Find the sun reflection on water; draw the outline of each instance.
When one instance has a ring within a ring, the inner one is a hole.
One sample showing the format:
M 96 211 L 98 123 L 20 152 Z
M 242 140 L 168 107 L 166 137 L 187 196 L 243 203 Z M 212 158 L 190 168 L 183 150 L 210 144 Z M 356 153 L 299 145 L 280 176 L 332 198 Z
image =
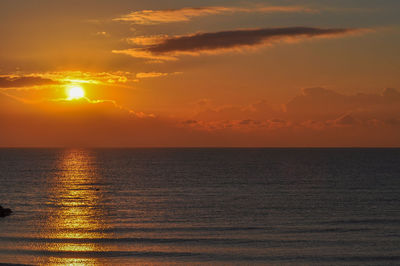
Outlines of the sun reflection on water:
M 50 257 L 49 264 L 77 265 L 90 265 L 97 264 L 97 259 L 90 256 L 91 252 L 100 252 L 105 251 L 101 245 L 89 239 L 100 239 L 106 237 L 104 231 L 107 227 L 104 217 L 107 213 L 102 204 L 102 192 L 99 188 L 101 181 L 96 169 L 94 158 L 90 151 L 84 150 L 68 150 L 63 153 L 62 158 L 58 167 L 59 171 L 55 179 L 54 184 L 51 189 L 51 202 L 55 205 L 54 212 L 48 221 L 49 233 L 48 238 L 58 240 L 53 243 L 49 243 L 47 249 L 55 255 Z

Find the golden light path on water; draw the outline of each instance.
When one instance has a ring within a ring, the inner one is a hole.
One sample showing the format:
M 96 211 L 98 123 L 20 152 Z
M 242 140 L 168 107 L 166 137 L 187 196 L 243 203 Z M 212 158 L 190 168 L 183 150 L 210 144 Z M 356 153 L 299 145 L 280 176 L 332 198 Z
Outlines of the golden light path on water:
M 93 252 L 100 252 L 104 251 L 100 245 L 92 242 L 85 241 L 85 239 L 104 238 L 105 234 L 102 231 L 107 227 L 105 222 L 104 215 L 105 210 L 100 207 L 101 193 L 95 185 L 100 181 L 92 154 L 87 150 L 66 150 L 62 155 L 57 176 L 50 192 L 52 200 L 56 206 L 55 211 L 50 217 L 48 222 L 49 232 L 48 238 L 62 239 L 62 241 L 56 241 L 56 243 L 48 243 L 47 250 L 57 255 L 49 257 L 48 264 L 65 265 L 93 265 L 98 263 L 97 258 L 90 255 Z

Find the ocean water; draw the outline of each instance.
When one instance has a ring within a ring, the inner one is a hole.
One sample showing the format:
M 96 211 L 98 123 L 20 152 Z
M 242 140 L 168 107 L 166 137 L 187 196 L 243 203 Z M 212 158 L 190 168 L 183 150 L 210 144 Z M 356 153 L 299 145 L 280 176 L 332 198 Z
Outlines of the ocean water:
M 11 208 L 14 212 L 10 217 L 0 218 L 0 263 L 64 265 L 99 265 L 160 265 L 376 265 L 400 265 L 400 149 L 0 149 L 0 205 Z

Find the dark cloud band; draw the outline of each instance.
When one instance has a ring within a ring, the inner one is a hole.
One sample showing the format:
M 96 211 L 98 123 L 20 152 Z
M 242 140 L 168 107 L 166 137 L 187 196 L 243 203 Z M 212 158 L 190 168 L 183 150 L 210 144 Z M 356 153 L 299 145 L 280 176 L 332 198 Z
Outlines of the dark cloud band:
M 350 33 L 355 31 L 354 29 L 332 28 L 327 29 L 308 27 L 287 27 L 283 28 L 250 29 L 226 31 L 207 33 L 198 33 L 193 35 L 179 36 L 168 38 L 157 44 L 147 48 L 147 52 L 156 53 L 192 52 L 223 49 L 227 49 L 244 46 L 252 46 L 261 44 L 270 39 L 276 38 L 293 37 L 333 36 Z
M 22 76 L 18 77 L 4 76 L 0 76 L 0 88 L 9 88 L 24 87 L 37 86 L 54 84 L 58 84 L 59 83 L 55 81 L 50 79 L 40 77 L 32 76 Z

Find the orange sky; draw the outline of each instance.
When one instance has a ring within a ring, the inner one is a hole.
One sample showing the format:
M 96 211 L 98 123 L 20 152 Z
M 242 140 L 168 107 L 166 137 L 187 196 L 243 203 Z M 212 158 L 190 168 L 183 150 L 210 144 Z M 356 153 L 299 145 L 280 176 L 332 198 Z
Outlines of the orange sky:
M 5 0 L 1 2 L 0 15 L 0 147 L 58 147 L 62 146 L 123 147 L 186 146 L 305 147 L 400 146 L 400 55 L 398 51 L 400 36 L 399 1 L 391 0 L 383 2 L 370 0 L 340 1 L 201 1 L 139 1 L 117 0 L 58 1 L 42 0 L 35 1 Z M 73 99 L 66 93 L 71 86 L 82 87 L 85 92 L 85 98 Z

